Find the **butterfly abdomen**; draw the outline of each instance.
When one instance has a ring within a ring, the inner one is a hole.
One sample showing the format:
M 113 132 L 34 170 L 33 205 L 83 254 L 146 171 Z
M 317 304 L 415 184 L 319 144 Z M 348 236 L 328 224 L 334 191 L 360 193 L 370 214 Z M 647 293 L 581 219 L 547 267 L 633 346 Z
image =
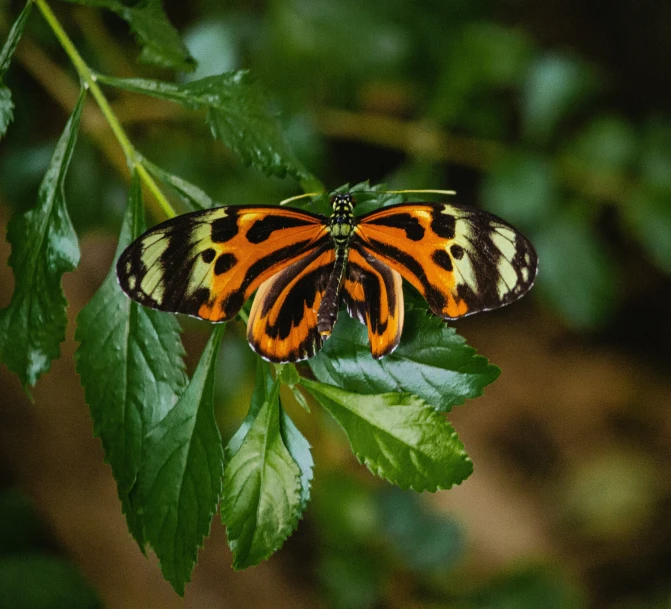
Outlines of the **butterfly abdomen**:
M 318 312 L 318 332 L 325 337 L 330 335 L 336 322 L 340 303 L 340 292 L 348 257 L 348 246 L 336 248 L 336 257 L 334 266 L 329 276 L 328 282 Z

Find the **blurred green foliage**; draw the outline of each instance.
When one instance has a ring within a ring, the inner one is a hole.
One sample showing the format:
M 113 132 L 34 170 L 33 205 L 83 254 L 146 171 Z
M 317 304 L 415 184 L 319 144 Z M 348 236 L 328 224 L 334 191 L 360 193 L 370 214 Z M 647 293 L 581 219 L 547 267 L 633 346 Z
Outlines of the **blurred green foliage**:
M 2 488 L 0 492 L 0 609 L 9 609 L 98 609 L 103 607 L 97 595 L 75 565 L 54 553 L 50 546 L 50 540 L 31 503 L 24 495 L 11 488 Z
M 180 85 L 227 70 L 250 68 L 275 98 L 285 133 L 300 162 L 331 185 L 366 178 L 382 179 L 398 187 L 456 187 L 461 201 L 480 204 L 524 229 L 540 253 L 539 296 L 572 329 L 606 328 L 630 295 L 627 258 L 671 276 L 671 119 L 667 113 L 633 117 L 619 109 L 606 71 L 576 52 L 544 47 L 526 30 L 497 21 L 500 2 L 458 0 L 425 2 L 419 11 L 413 2 L 390 1 L 385 4 L 296 0 L 255 3 L 203 1 L 185 8 L 166 1 L 169 11 L 176 13 L 191 55 L 199 61 L 195 72 L 179 78 Z M 484 607 L 577 607 L 583 602 L 569 579 L 552 567 L 518 569 L 472 591 L 459 593 L 436 583 L 435 568 L 445 577 L 462 557 L 464 534 L 453 521 L 427 513 L 415 498 L 401 492 L 377 493 L 352 481 L 324 477 L 315 496 L 314 513 L 320 539 L 319 571 L 325 596 L 337 607 L 369 606 L 384 598 L 385 585 L 399 572 L 417 572 L 429 606 Z M 243 167 L 221 146 L 207 141 L 205 121 L 190 115 L 164 116 L 159 113 L 136 123 L 126 117 L 142 150 L 156 163 L 202 187 L 216 201 L 230 203 L 268 203 L 296 193 L 292 186 Z M 20 109 L 0 151 L 0 186 L 4 202 L 21 212 L 30 206 L 53 149 L 63 114 L 47 108 L 44 90 L 18 70 L 4 77 Z M 644 463 L 589 463 L 569 485 L 573 499 L 566 517 L 598 536 L 635 525 L 637 508 L 655 483 Z M 102 227 L 116 234 L 125 202 L 125 186 L 101 150 L 83 138 L 73 158 L 67 185 L 69 211 L 78 230 Z M 326 111 L 336 109 L 366 119 L 371 113 L 404 121 L 410 136 L 390 138 L 380 129 L 360 140 L 344 124 L 324 126 Z M 460 136 L 465 149 L 414 146 L 419 127 L 428 125 L 434 133 Z M 93 65 L 105 62 L 105 40 L 97 40 L 71 22 L 68 27 Z M 103 22 L 128 61 L 137 55 L 136 47 L 128 43 L 125 23 L 108 14 Z M 38 20 L 28 26 L 28 34 L 49 51 L 54 49 Z M 0 24 L 5 32 L 16 13 L 14 5 L 0 9 Z M 668 595 L 660 594 L 640 607 L 668 606 Z M 164 77 L 164 72 L 143 69 L 132 75 Z M 9 544 L 20 548 L 22 536 L 2 537 Z M 609 505 L 608 518 L 600 519 L 603 504 Z

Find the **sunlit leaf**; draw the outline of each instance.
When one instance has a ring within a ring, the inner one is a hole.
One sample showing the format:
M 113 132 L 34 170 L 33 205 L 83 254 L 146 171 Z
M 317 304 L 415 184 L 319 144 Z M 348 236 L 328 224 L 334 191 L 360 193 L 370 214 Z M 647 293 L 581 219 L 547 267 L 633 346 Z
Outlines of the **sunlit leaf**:
M 398 392 L 375 395 L 362 395 L 304 378 L 302 383 L 325 409 L 336 419 L 348 436 L 352 449 L 359 461 L 366 465 L 371 472 L 403 488 L 412 488 L 417 491 L 445 489 L 461 482 L 472 473 L 472 464 L 454 430 L 445 417 L 420 398 L 411 394 Z
M 76 142 L 80 118 L 85 96 L 83 90 L 59 140 L 39 190 L 36 205 L 33 209 L 11 220 L 8 230 L 8 239 L 12 246 L 10 261 L 15 276 L 15 289 L 9 307 L 0 311 L 0 357 L 10 369 L 17 373 L 24 387 L 35 384 L 38 378 L 50 368 L 51 360 L 58 358 L 60 353 L 59 345 L 64 339 L 67 322 L 66 303 L 61 286 L 62 275 L 76 267 L 79 261 L 78 242 L 67 211 L 64 194 L 64 181 Z
M 213 410 L 213 396 L 215 361 L 225 325 L 219 325 L 213 331 L 191 380 L 177 402 L 150 430 L 143 448 L 143 462 L 139 479 L 139 501 L 147 539 L 159 558 L 163 575 L 180 595 L 184 593 L 184 583 L 190 581 L 191 573 L 196 561 L 197 551 L 210 529 L 211 520 L 217 505 L 221 491 L 224 462 L 223 449 Z
M 245 164 L 251 165 L 268 175 L 283 177 L 288 173 L 299 181 L 313 178 L 295 157 L 285 139 L 279 122 L 264 92 L 247 71 L 242 70 L 205 78 L 184 84 L 179 84 L 143 79 L 124 79 L 99 76 L 100 82 L 128 90 L 149 95 L 178 103 L 190 109 L 207 109 L 207 121 L 215 138 L 220 139 L 236 153 Z
M 222 520 L 226 525 L 229 544 L 234 555 L 233 568 L 241 569 L 258 564 L 277 550 L 296 527 L 306 497 L 301 497 L 301 480 L 304 476 L 285 443 L 281 431 L 281 419 L 278 395 L 279 381 L 275 381 L 269 390 L 265 381 L 257 376 L 257 394 L 252 406 L 256 409 L 261 404 L 256 415 L 248 416 L 248 429 L 242 438 L 240 433 L 227 448 L 227 464 L 221 508 Z M 262 371 L 264 379 L 270 378 Z
M 345 314 L 341 313 L 332 336 L 325 343 L 320 353 L 308 362 L 316 378 L 325 383 L 339 386 L 361 394 L 375 394 L 393 391 L 402 391 L 416 394 L 439 411 L 448 411 L 455 405 L 462 404 L 466 399 L 482 395 L 484 387 L 495 380 L 500 372 L 498 368 L 488 363 L 487 359 L 477 354 L 453 328 L 447 326 L 444 321 L 421 310 L 410 309 L 406 311 L 401 345 L 390 354 L 378 360 L 371 357 L 366 326 Z
M 111 465 L 131 531 L 141 547 L 143 534 L 130 494 L 137 482 L 145 432 L 173 406 L 186 384 L 179 325 L 175 317 L 141 306 L 126 296 L 119 287 L 114 263 L 103 284 L 78 316 L 75 338 L 81 343 L 75 356 L 94 424 L 94 433 L 101 438 L 107 460 Z M 115 259 L 130 242 L 144 231 L 144 215 L 140 179 L 134 172 L 130 187 L 128 205 L 120 236 Z

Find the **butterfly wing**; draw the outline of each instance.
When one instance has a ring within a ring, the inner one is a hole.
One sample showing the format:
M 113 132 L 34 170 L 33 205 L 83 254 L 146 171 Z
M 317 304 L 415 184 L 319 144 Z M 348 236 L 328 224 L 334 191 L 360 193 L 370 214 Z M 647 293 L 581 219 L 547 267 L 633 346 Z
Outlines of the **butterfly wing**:
M 331 243 L 326 243 L 290 265 L 263 283 L 259 288 L 253 302 L 248 323 L 248 341 L 254 350 L 263 357 L 273 362 L 294 362 L 311 357 L 321 348 L 322 339 L 318 330 L 318 312 L 335 260 L 335 252 Z
M 533 285 L 537 269 L 537 256 L 530 242 L 514 228 L 492 214 L 466 206 L 450 204 L 415 203 L 390 206 L 362 216 L 354 230 L 354 241 L 361 243 L 364 249 L 399 273 L 422 294 L 435 314 L 447 319 L 452 319 L 506 305 L 524 295 Z
M 397 272 L 368 253 L 362 245 L 355 243 L 349 253 L 347 274 L 343 283 L 344 300 L 350 315 L 367 325 L 371 352 L 374 358 L 379 358 L 390 353 L 398 346 L 403 328 L 404 306 L 401 275 Z
M 225 321 L 235 316 L 249 296 L 266 280 L 292 263 L 330 241 L 323 216 L 300 211 L 269 206 L 265 207 L 230 206 L 189 213 L 176 217 L 149 230 L 131 244 L 121 255 L 117 264 L 117 275 L 122 289 L 132 298 L 142 304 L 160 310 L 187 314 L 211 321 Z

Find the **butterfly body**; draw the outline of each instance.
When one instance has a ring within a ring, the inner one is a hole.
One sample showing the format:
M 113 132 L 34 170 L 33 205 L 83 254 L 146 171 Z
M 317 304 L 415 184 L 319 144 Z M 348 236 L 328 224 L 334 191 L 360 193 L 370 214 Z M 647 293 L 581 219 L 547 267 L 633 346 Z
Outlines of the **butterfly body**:
M 536 254 L 528 240 L 510 225 L 488 213 L 462 205 L 435 203 L 411 203 L 389 206 L 355 217 L 353 195 L 342 194 L 332 197 L 333 212 L 330 217 L 285 207 L 257 206 L 223 207 L 181 215 L 150 229 L 123 252 L 116 267 L 121 288 L 134 300 L 156 309 L 187 314 L 215 322 L 233 319 L 247 299 L 256 291 L 248 322 L 248 342 L 260 355 L 274 362 L 298 361 L 314 355 L 333 329 L 342 300 L 350 315 L 367 325 L 372 355 L 381 358 L 399 345 L 403 324 L 403 278 L 422 294 L 433 313 L 448 320 L 506 305 L 523 295 L 533 285 L 537 264 Z

